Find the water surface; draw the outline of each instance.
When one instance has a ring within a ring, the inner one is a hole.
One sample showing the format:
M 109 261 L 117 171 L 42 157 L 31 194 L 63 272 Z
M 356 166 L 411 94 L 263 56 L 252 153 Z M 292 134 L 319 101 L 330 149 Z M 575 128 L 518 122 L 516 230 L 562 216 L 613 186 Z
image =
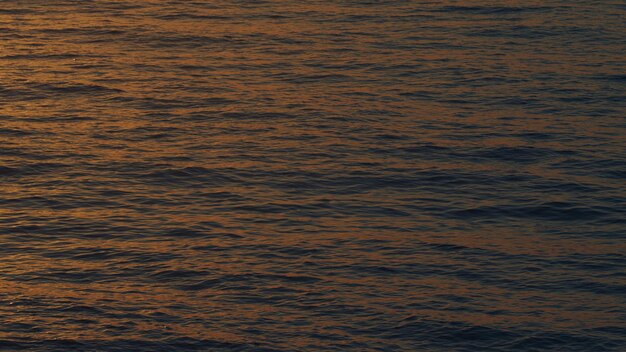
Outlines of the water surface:
M 626 189 L 625 7 L 622 1 L 352 1 L 237 1 L 115 0 L 67 1 L 2 0 L 0 6 L 0 349 L 57 351 L 617 351 L 626 346 Z

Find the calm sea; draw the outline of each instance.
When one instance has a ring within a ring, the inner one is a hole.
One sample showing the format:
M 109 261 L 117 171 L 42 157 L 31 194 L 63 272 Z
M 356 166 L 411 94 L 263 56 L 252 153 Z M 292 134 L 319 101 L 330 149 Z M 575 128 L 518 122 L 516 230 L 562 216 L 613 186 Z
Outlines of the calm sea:
M 70 351 L 624 351 L 626 340 L 626 4 L 622 1 L 562 1 L 280 0 L 1 0 L 0 5 L 0 350 Z

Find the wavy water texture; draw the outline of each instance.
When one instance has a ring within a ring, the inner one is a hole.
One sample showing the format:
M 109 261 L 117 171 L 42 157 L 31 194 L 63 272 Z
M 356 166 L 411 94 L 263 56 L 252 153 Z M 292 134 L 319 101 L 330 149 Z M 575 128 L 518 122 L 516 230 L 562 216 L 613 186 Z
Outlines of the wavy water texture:
M 626 346 L 626 181 L 625 6 L 620 1 L 380 1 L 106 0 L 4 0 L 0 8 L 0 350 L 79 351 L 618 351 Z

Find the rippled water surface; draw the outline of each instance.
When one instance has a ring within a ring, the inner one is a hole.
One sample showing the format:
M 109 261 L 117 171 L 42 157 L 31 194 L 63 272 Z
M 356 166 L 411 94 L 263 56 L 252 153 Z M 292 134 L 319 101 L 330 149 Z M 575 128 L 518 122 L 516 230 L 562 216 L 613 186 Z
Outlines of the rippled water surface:
M 0 349 L 60 351 L 620 351 L 626 346 L 626 64 L 626 7 L 622 1 L 443 1 L 144 0 L 2 0 L 0 12 Z

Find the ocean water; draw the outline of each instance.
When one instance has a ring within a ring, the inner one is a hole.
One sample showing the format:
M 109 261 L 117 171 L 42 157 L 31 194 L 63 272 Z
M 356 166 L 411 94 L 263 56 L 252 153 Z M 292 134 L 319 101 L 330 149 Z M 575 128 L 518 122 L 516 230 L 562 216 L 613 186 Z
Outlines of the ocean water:
M 626 341 L 626 9 L 623 1 L 526 1 L 210 0 L 2 0 L 0 8 L 0 350 L 75 351 L 625 351 Z

